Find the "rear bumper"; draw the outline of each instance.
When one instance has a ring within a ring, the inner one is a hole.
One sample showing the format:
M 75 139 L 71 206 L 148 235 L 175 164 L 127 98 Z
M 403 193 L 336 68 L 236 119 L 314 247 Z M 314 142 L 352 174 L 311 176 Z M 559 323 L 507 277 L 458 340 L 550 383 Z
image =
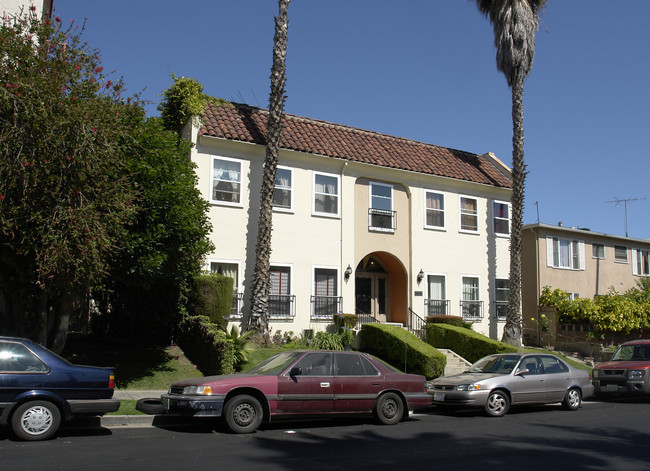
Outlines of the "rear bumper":
M 88 400 L 76 399 L 74 400 L 67 400 L 68 405 L 73 416 L 74 415 L 102 415 L 106 413 L 118 411 L 120 404 L 120 400 L 116 399 L 90 399 Z
M 200 396 L 196 395 L 182 395 L 162 394 L 161 401 L 166 413 L 174 413 L 194 416 L 197 417 L 221 417 L 225 400 L 225 395 Z

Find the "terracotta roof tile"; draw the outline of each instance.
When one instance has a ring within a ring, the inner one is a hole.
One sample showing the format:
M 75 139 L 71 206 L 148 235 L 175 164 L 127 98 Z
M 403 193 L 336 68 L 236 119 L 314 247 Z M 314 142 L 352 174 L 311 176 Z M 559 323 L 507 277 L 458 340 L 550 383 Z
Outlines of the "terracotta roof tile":
M 283 118 L 284 128 L 281 143 L 282 148 L 306 153 L 326 156 L 351 161 L 445 177 L 510 189 L 513 183 L 489 158 L 475 154 L 350 127 L 293 115 L 285 114 Z M 237 141 L 265 145 L 268 111 L 242 104 L 228 103 L 223 105 L 209 104 L 205 111 L 199 135 L 203 135 Z

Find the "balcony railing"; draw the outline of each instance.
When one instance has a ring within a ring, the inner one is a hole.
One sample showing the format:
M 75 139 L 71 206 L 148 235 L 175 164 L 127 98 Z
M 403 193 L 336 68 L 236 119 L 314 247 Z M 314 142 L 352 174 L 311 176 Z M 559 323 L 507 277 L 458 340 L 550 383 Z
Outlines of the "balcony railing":
M 233 298 L 231 310 L 230 315 L 230 319 L 239 319 L 243 316 L 241 311 L 243 302 L 243 293 L 238 293 L 233 293 Z
M 395 232 L 396 228 L 396 211 L 384 210 L 369 208 L 369 230 L 373 231 L 388 232 Z
M 483 318 L 483 301 L 460 301 L 460 306 L 461 310 L 462 318 L 466 320 L 478 320 Z
M 332 321 L 334 313 L 335 314 L 341 311 L 342 297 L 332 296 L 311 296 L 311 316 L 313 320 L 325 320 Z
M 292 320 L 295 316 L 295 295 L 269 295 L 269 318 L 273 320 Z
M 428 316 L 450 315 L 449 304 L 449 300 L 427 299 L 425 300 L 426 314 Z
M 507 314 L 508 305 L 508 301 L 495 301 L 495 317 L 499 320 L 506 320 Z

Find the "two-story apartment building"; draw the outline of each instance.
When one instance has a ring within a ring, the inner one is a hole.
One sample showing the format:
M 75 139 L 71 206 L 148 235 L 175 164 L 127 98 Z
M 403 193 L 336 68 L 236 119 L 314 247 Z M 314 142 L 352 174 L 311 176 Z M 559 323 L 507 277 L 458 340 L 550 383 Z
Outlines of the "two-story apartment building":
M 524 226 L 522 241 L 522 301 L 524 326 L 534 330 L 534 325 L 530 325 L 530 319 L 537 314 L 539 296 L 543 288 L 548 285 L 553 289 L 558 288 L 568 292 L 574 297 L 585 297 L 590 298 L 607 293 L 612 287 L 619 293 L 623 293 L 629 289 L 637 286 L 637 280 L 644 276 L 650 276 L 650 240 L 645 240 L 594 232 L 587 229 L 548 225 L 538 223 Z
M 308 118 L 285 114 L 275 191 L 271 263 L 270 327 L 275 330 L 299 332 L 324 330 L 336 312 L 355 313 L 381 321 L 410 325 L 414 317 L 441 314 L 462 316 L 474 322 L 476 330 L 495 338 L 501 335 L 508 290 L 511 178 L 509 169 L 491 154 L 479 155 Z M 215 250 L 208 259 L 206 268 L 235 278 L 236 294 L 231 320 L 241 324 L 249 313 L 249 289 L 253 272 L 268 111 L 231 102 L 222 105 L 208 104 L 201 122 L 188 125 L 185 136 L 195 144 L 190 157 L 197 164 L 198 185 L 210 208 Z

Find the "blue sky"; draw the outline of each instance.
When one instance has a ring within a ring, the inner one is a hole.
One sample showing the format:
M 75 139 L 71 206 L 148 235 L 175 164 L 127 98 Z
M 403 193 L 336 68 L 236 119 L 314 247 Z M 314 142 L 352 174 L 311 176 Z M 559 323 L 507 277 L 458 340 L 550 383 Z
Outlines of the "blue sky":
M 286 112 L 477 153 L 492 152 L 510 166 L 512 152 L 511 94 L 504 78 L 496 69 L 492 27 L 470 0 L 293 0 L 290 6 Z M 525 157 L 528 167 L 524 223 L 539 222 L 585 228 L 610 234 L 625 235 L 625 205 L 606 201 L 639 198 L 627 204 L 627 225 L 629 237 L 650 239 L 650 150 L 650 0 L 595 1 L 591 0 L 550 0 L 537 33 L 535 63 L 525 86 Z M 55 0 L 55 13 L 65 22 L 86 20 L 85 41 L 101 51 L 104 67 L 123 77 L 130 93 L 142 92 L 150 115 L 156 115 L 161 92 L 171 85 L 171 73 L 200 80 L 207 94 L 267 108 L 276 0 L 184 0 L 182 4 L 149 0 L 121 1 Z

